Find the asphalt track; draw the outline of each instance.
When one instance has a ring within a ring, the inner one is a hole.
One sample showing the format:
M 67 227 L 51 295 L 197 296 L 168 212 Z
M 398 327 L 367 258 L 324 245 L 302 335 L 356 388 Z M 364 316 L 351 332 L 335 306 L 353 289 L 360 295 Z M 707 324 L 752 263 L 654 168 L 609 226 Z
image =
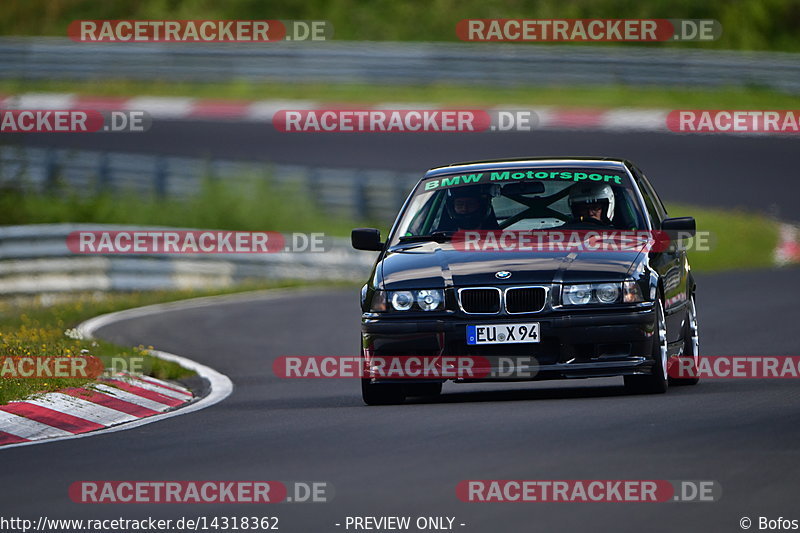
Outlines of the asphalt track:
M 737 531 L 741 516 L 800 517 L 796 501 L 800 480 L 800 389 L 795 380 L 708 380 L 695 387 L 672 388 L 665 396 L 626 396 L 619 379 L 609 379 L 505 385 L 447 385 L 441 400 L 386 407 L 363 407 L 355 380 L 282 380 L 272 375 L 272 360 L 279 355 L 345 355 L 358 353 L 357 290 L 340 289 L 170 312 L 121 322 L 99 329 L 98 336 L 124 344 L 148 344 L 195 359 L 228 375 L 236 386 L 231 398 L 204 410 L 132 430 L 89 438 L 7 450 L 3 452 L 2 515 L 34 517 L 128 518 L 233 515 L 278 515 L 282 531 L 342 531 L 346 515 L 455 516 L 463 532 L 549 531 Z M 734 355 L 797 355 L 796 298 L 800 269 L 698 276 L 703 353 Z M 329 503 L 209 506 L 189 505 L 78 505 L 67 499 L 67 487 L 75 480 L 163 480 L 167 479 L 325 481 L 335 486 L 335 498 Z M 657 479 L 716 480 L 722 487 L 722 500 L 712 503 L 464 503 L 456 499 L 455 484 L 464 479 Z
M 127 431 L 87 438 L 2 451 L 1 515 L 31 517 L 127 518 L 232 515 L 279 516 L 281 531 L 341 531 L 347 515 L 454 516 L 464 532 L 549 531 L 740 531 L 739 518 L 758 516 L 800 518 L 797 502 L 800 480 L 800 390 L 795 380 L 717 380 L 672 390 L 661 396 L 627 396 L 617 379 L 502 385 L 447 385 L 440 401 L 375 408 L 363 407 L 356 382 L 345 380 L 282 381 L 272 374 L 271 360 L 280 355 L 351 355 L 358 349 L 357 288 L 270 300 L 223 304 L 119 322 L 98 331 L 98 336 L 124 344 L 143 344 L 187 356 L 227 374 L 235 384 L 233 396 L 208 409 Z M 163 121 L 135 139 L 125 135 L 24 137 L 16 141 L 39 145 L 268 160 L 315 165 L 416 170 L 451 161 L 518 155 L 597 154 L 629 157 L 646 170 L 666 200 L 779 211 L 783 218 L 797 219 L 796 140 L 771 137 L 746 138 L 595 132 L 539 132 L 530 134 L 442 135 L 289 135 L 276 133 L 269 125 Z M 797 303 L 800 269 L 698 275 L 702 350 L 707 355 L 800 355 L 797 337 Z M 266 506 L 148 505 L 79 505 L 68 500 L 67 487 L 76 480 L 242 480 L 327 481 L 336 488 L 332 502 Z M 714 503 L 621 504 L 617 503 L 461 503 L 455 496 L 456 483 L 468 479 L 656 479 L 715 480 L 722 486 L 722 499 Z
M 507 157 L 576 155 L 622 157 L 630 159 L 642 168 L 665 200 L 725 207 L 739 207 L 768 212 L 787 220 L 800 221 L 797 200 L 800 196 L 800 182 L 797 171 L 798 139 L 794 136 L 677 135 L 648 132 L 565 131 L 552 130 L 528 132 L 427 134 L 415 133 L 339 134 L 277 132 L 271 124 L 251 122 L 179 121 L 161 120 L 145 133 L 87 134 L 21 134 L 4 136 L 9 142 L 40 146 L 188 156 L 270 161 L 277 163 L 346 168 L 392 169 L 422 173 L 430 167 L 461 161 Z

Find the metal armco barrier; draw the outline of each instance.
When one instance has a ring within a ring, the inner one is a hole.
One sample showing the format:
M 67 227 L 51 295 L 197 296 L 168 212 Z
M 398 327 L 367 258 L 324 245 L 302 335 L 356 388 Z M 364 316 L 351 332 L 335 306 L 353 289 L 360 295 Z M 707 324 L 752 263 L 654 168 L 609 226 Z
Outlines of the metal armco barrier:
M 374 254 L 352 250 L 348 239 L 325 237 L 329 248 L 324 252 L 289 252 L 262 254 L 120 255 L 83 255 L 71 253 L 65 240 L 70 232 L 84 230 L 132 230 L 149 231 L 178 228 L 166 228 L 81 224 L 46 224 L 0 227 L 0 295 L 16 295 L 84 291 L 123 291 L 226 287 L 250 280 L 310 280 L 361 281 L 367 276 L 375 258 Z
M 36 148 L 16 146 L 0 146 L 0 185 L 41 192 L 62 185 L 72 191 L 90 194 L 102 191 L 121 191 L 175 197 L 186 197 L 198 191 L 204 178 L 218 179 L 234 184 L 256 179 L 270 180 L 277 184 L 291 184 L 301 194 L 307 194 L 315 204 L 325 211 L 346 215 L 353 218 L 388 221 L 392 219 L 415 183 L 421 178 L 421 173 L 405 173 L 383 170 L 337 169 L 263 163 L 133 154 Z
M 58 37 L 0 38 L 0 70 L 2 76 L 23 79 L 122 79 L 190 81 L 249 80 L 254 81 L 401 84 L 463 83 L 488 86 L 570 85 L 594 87 L 617 83 L 638 86 L 761 86 L 792 93 L 800 92 L 800 54 L 773 52 L 751 52 L 683 49 L 623 45 L 613 46 L 578 46 L 545 44 L 349 42 L 345 41 L 307 42 L 280 42 L 256 44 L 228 43 L 80 43 Z

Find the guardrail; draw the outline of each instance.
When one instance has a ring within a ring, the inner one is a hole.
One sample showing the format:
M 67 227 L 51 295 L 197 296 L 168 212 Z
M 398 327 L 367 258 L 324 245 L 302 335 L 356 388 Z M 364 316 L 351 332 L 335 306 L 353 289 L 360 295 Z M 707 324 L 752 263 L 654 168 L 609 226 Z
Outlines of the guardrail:
M 305 191 L 315 204 L 327 212 L 346 215 L 358 219 L 389 221 L 394 216 L 412 187 L 420 179 L 421 174 L 376 170 L 327 168 L 194 158 L 0 145 L 0 186 L 14 186 L 25 190 L 44 191 L 64 184 L 72 191 L 91 193 L 102 191 L 123 191 L 177 197 L 186 197 L 198 191 L 202 180 L 206 177 L 228 181 L 234 184 L 256 179 L 268 179 L 277 184 L 294 184 L 299 191 Z
M 0 38 L 0 77 L 23 79 L 122 79 L 190 81 L 249 80 L 255 81 L 402 84 L 465 83 L 484 86 L 577 85 L 592 87 L 609 84 L 687 86 L 760 86 L 793 93 L 800 92 L 800 54 L 773 52 L 750 52 L 682 49 L 635 46 L 584 46 L 529 44 L 514 45 L 491 43 L 418 43 L 329 41 L 316 43 L 282 42 L 260 44 L 224 43 L 79 43 L 56 37 Z
M 70 231 L 97 230 L 102 226 L 86 224 L 47 224 L 0 227 L 0 295 L 18 295 L 86 291 L 122 291 L 226 287 L 250 280 L 314 280 L 363 281 L 369 273 L 376 254 L 354 251 L 347 239 L 325 237 L 326 252 L 285 252 L 262 254 L 195 254 L 169 255 L 165 254 L 117 255 L 77 255 L 68 250 L 66 239 Z M 103 230 L 129 230 L 152 231 L 166 228 L 102 225 Z

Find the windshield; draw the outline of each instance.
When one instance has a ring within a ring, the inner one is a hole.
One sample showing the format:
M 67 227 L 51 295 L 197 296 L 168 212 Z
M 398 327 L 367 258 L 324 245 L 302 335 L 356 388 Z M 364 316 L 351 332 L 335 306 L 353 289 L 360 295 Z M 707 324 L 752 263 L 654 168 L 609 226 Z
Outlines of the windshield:
M 622 172 L 600 169 L 566 168 L 538 168 L 531 169 L 488 172 L 436 177 L 423 181 L 418 187 L 402 216 L 390 244 L 394 245 L 404 240 L 465 230 L 513 230 L 582 229 L 601 227 L 623 230 L 640 230 L 646 227 L 630 178 Z

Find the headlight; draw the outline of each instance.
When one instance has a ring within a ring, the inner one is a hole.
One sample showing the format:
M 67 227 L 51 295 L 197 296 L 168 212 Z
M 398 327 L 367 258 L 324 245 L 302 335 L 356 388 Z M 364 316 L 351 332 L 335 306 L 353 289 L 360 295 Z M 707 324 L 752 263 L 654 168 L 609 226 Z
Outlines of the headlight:
M 620 288 L 619 284 L 608 283 L 596 285 L 595 290 L 596 299 L 601 303 L 613 303 L 617 301 L 620 293 Z
M 391 294 L 391 299 L 392 307 L 396 310 L 401 311 L 405 311 L 409 310 L 413 306 L 415 298 L 413 293 L 409 291 L 393 291 Z
M 420 310 L 427 311 L 432 311 L 444 309 L 444 292 L 440 289 L 424 289 L 422 290 L 406 291 L 377 291 L 373 299 L 372 311 L 384 311 L 389 310 L 385 304 L 387 300 L 391 305 L 391 309 L 398 311 Z M 383 295 L 384 308 L 377 306 L 379 292 Z
M 443 299 L 442 290 L 421 290 L 416 292 L 416 301 L 420 308 L 426 311 L 436 310 L 441 304 Z
M 581 285 L 564 285 L 563 300 L 566 305 L 582 305 L 590 302 L 592 293 L 591 285 L 585 284 Z
M 562 289 L 562 305 L 610 304 L 619 303 L 631 303 L 643 301 L 641 295 L 638 285 L 635 281 L 627 281 L 623 283 L 598 283 L 586 284 L 564 285 Z

